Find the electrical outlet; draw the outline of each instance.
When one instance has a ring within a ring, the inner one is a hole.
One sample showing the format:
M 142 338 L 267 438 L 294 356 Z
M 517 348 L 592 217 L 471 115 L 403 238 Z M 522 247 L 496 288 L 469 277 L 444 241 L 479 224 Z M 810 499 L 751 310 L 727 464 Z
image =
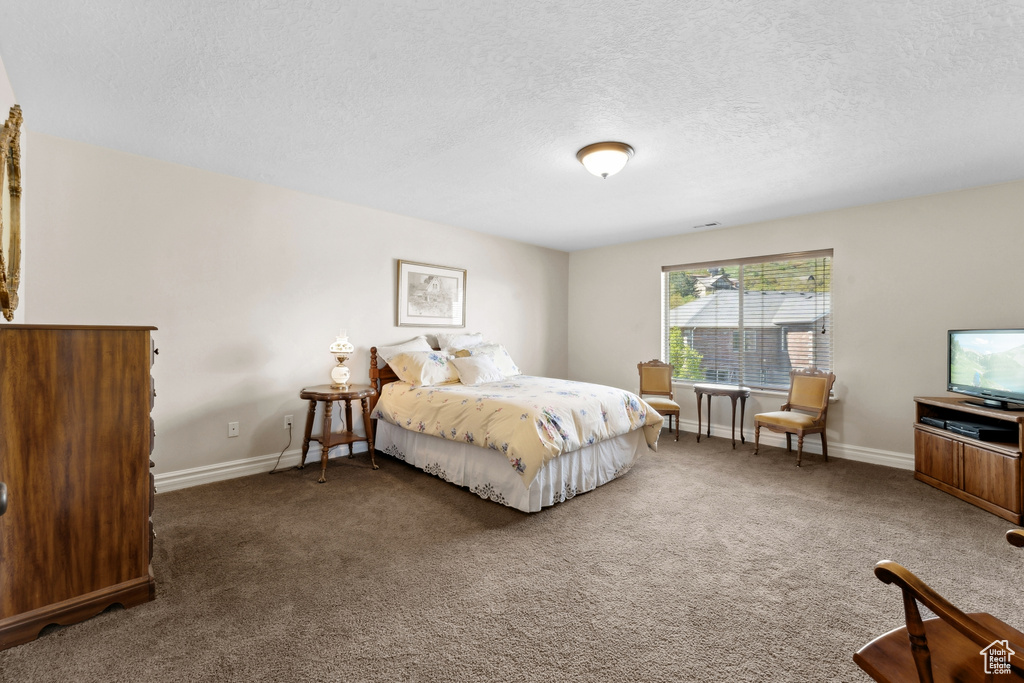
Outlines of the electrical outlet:
M 239 422 L 228 422 L 228 437 L 235 437 L 239 436 Z
M 284 418 L 284 429 L 291 429 L 293 422 L 293 415 L 285 415 Z

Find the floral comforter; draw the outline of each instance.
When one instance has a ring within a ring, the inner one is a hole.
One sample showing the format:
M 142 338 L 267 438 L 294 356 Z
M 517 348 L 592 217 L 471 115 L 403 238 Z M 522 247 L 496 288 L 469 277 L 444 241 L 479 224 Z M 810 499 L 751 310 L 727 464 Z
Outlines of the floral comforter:
M 454 441 L 463 442 L 498 451 L 507 457 L 512 467 L 519 472 L 526 486 L 531 484 L 539 469 L 549 460 L 563 453 L 642 428 L 649 447 L 655 451 L 664 418 L 635 394 L 608 386 L 548 378 L 519 375 L 503 381 L 471 386 L 458 383 L 418 387 L 402 382 L 393 382 L 384 387 L 372 415 L 402 428 Z

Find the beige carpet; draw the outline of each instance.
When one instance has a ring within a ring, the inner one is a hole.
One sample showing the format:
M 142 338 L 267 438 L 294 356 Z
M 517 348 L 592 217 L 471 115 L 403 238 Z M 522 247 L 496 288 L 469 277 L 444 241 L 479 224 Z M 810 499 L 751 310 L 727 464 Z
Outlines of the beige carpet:
M 1020 627 L 1024 620 L 1024 553 L 1002 540 L 1011 524 L 913 480 L 909 472 L 810 455 L 800 470 L 783 450 L 767 449 L 755 457 L 749 444 L 732 451 L 726 439 L 695 441 L 689 433 L 677 444 L 663 437 L 660 453 L 649 453 L 622 479 L 532 516 L 496 505 L 385 456 L 376 473 L 364 457 L 331 461 L 328 484 L 318 486 L 316 468 L 250 477 L 159 495 L 155 506 L 157 601 L 128 610 L 115 609 L 76 626 L 50 629 L 35 642 L 0 653 L 0 682 L 172 681 L 599 681 L 867 681 L 850 659 L 857 647 L 903 622 L 898 589 L 875 580 L 871 568 L 880 558 L 900 561 L 967 611 L 988 611 Z

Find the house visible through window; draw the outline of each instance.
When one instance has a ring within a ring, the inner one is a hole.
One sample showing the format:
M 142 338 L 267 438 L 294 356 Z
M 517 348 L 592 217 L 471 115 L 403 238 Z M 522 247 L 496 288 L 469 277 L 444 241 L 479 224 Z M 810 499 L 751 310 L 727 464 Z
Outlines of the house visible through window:
M 749 352 L 756 351 L 758 347 L 757 346 L 758 336 L 757 334 L 758 330 L 747 327 L 743 328 L 744 346 L 743 352 Z
M 814 367 L 825 370 L 832 370 L 832 321 L 831 278 L 832 250 L 663 267 L 663 336 L 664 356 L 674 367 L 674 377 L 685 381 L 741 384 L 756 388 L 787 388 L 790 370 Z

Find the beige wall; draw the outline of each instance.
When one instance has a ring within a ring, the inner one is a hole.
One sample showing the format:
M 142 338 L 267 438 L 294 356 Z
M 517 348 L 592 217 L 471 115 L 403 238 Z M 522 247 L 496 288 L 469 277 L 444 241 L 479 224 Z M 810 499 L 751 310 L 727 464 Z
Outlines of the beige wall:
M 906 466 L 912 449 L 913 395 L 944 395 L 945 330 L 952 327 L 1024 327 L 1024 306 L 1015 286 L 1023 254 L 1024 181 L 1008 184 L 567 254 L 30 132 L 26 132 L 26 235 L 22 313 L 28 323 L 149 324 L 158 326 L 157 473 L 171 473 L 276 455 L 286 444 L 282 416 L 293 413 L 299 433 L 305 409 L 297 390 L 325 380 L 333 361 L 325 349 L 340 328 L 348 327 L 358 353 L 350 363 L 355 377 L 366 377 L 368 346 L 401 340 L 430 329 L 399 328 L 394 325 L 395 262 L 398 258 L 468 268 L 468 328 L 504 342 L 525 371 L 636 388 L 636 362 L 660 355 L 660 266 L 833 247 L 837 401 L 830 415 L 830 441 L 837 455 Z M 753 412 L 778 407 L 778 396 L 755 395 L 747 406 L 747 434 Z M 680 386 L 684 425 L 697 419 L 690 387 Z M 226 438 L 228 421 L 241 422 L 241 437 Z M 715 403 L 716 423 L 725 424 L 726 402 Z
M 0 106 L 4 114 L 4 118 L 6 121 L 6 115 L 12 105 L 17 104 L 15 96 L 4 66 L 1 58 L 0 61 Z
M 905 466 L 913 451 L 913 395 L 945 395 L 945 332 L 949 328 L 1024 327 L 1024 300 L 1019 286 L 1024 258 L 1024 181 L 762 223 L 571 253 L 569 283 L 569 377 L 636 389 L 636 362 L 660 356 L 661 266 L 829 248 L 834 248 L 834 327 L 838 401 L 830 408 L 829 442 L 838 455 Z M 753 412 L 779 407 L 779 397 L 760 395 L 748 402 L 746 426 L 750 436 Z M 696 421 L 695 399 L 690 386 L 676 387 L 684 421 Z M 728 418 L 726 398 L 713 405 L 716 421 L 724 425 Z
M 26 160 L 25 199 L 33 221 L 27 226 L 30 303 L 26 323 L 155 325 L 160 354 L 155 367 L 157 443 L 154 459 L 160 474 L 278 454 L 286 445 L 283 415 L 294 414 L 297 429 L 290 449 L 297 449 L 307 406 L 297 397 L 302 386 L 326 383 L 334 360 L 326 349 L 343 326 L 358 350 L 349 364 L 355 378 L 367 378 L 369 346 L 400 341 L 431 329 L 395 327 L 396 259 L 467 268 L 467 329 L 504 343 L 526 373 L 567 376 L 567 254 L 194 169 L 38 134 L 29 134 L 33 154 Z M 240 421 L 241 437 L 226 438 L 227 422 Z

